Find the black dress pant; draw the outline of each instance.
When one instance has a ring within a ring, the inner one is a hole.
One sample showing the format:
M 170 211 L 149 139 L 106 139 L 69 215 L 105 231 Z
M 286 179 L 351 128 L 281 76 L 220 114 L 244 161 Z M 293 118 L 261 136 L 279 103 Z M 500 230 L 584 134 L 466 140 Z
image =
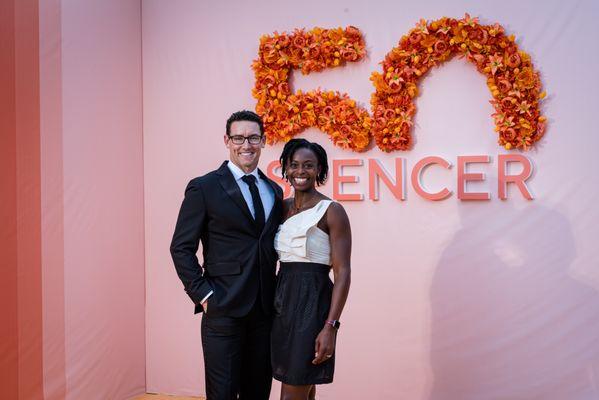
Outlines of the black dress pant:
M 202 345 L 204 354 L 205 374 L 207 400 L 268 400 L 271 388 L 272 378 L 270 355 L 270 343 L 271 317 L 264 314 L 258 298 L 248 315 L 240 318 L 224 317 L 210 317 L 210 310 L 203 316 L 201 326 Z

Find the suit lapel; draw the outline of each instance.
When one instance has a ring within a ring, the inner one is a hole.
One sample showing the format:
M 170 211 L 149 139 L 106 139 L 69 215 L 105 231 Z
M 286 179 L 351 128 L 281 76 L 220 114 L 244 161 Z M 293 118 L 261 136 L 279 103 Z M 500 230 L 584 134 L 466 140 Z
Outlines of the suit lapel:
M 265 224 L 264 231 L 267 231 L 270 226 L 275 220 L 275 215 L 279 215 L 281 211 L 282 201 L 281 188 L 274 182 L 270 179 L 258 168 L 258 173 L 261 178 L 269 184 L 274 194 L 274 203 L 268 219 Z
M 246 217 L 254 224 L 254 220 L 239 187 L 227 165 L 227 161 L 225 161 L 218 170 L 217 172 L 220 176 L 219 182 L 223 189 L 229 196 L 232 200 L 243 212 Z

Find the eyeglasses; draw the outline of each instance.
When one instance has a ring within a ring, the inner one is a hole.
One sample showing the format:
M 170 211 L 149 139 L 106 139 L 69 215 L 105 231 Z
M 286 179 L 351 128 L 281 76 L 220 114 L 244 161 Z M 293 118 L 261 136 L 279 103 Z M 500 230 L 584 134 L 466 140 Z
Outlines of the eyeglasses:
M 229 136 L 229 138 L 233 144 L 238 145 L 243 145 L 246 140 L 247 140 L 249 144 L 253 145 L 257 145 L 261 143 L 263 136 L 259 135 L 241 136 L 243 135 L 237 135 L 233 136 Z

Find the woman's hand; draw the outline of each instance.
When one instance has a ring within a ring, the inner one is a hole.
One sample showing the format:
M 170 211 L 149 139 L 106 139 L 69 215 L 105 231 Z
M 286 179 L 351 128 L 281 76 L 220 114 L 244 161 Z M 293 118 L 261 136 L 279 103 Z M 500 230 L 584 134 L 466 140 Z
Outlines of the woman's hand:
M 337 330 L 331 325 L 327 323 L 317 336 L 315 343 L 315 357 L 312 362 L 312 363 L 316 365 L 326 361 L 331 358 L 335 350 L 335 341 Z

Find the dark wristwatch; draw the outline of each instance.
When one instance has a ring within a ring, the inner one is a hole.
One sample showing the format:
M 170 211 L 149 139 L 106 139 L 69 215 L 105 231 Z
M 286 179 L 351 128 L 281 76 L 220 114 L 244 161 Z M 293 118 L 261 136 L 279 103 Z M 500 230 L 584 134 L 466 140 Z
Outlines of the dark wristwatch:
M 332 326 L 337 330 L 339 329 L 341 324 L 340 321 L 336 320 L 327 320 L 326 323 Z

